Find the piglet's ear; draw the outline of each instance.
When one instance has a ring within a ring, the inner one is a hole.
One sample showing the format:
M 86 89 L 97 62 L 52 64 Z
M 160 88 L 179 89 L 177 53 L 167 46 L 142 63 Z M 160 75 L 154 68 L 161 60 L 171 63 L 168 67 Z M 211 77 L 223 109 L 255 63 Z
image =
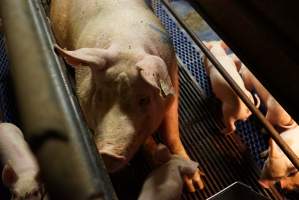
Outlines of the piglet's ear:
M 283 154 L 279 147 L 274 141 L 273 139 L 269 139 L 269 156 L 272 158 L 279 158 L 283 156 Z
M 91 48 L 83 48 L 71 51 L 70 51 L 63 49 L 57 45 L 53 45 L 56 52 L 63 56 L 67 63 L 73 66 L 79 66 L 81 65 L 90 67 L 97 70 L 103 70 L 107 68 L 109 62 L 111 62 L 115 61 L 116 57 L 117 57 L 118 53 L 115 47 L 110 47 L 109 49 Z
M 273 139 L 270 138 L 269 141 L 269 156 L 273 157 L 275 154 L 275 144 L 273 140 Z
M 18 177 L 13 168 L 12 168 L 10 163 L 6 163 L 4 167 L 2 173 L 2 180 L 5 186 L 10 187 L 17 181 Z
M 174 90 L 168 71 L 167 67 L 165 63 L 161 58 L 157 56 L 147 55 L 140 61 L 136 64 L 138 68 L 140 71 L 141 77 L 148 83 L 159 90 L 161 95 L 166 98 L 168 95 L 173 95 L 175 94 Z

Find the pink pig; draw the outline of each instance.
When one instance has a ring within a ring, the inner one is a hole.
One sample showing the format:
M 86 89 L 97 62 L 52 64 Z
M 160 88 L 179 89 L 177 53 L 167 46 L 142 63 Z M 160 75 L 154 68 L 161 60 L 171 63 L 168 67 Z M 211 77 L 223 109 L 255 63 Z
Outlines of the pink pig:
M 43 191 L 43 187 L 38 179 L 39 169 L 37 162 L 29 147 L 26 142 L 20 129 L 14 125 L 9 123 L 0 123 L 0 149 L 1 161 L 5 164 L 2 173 L 2 181 L 11 191 L 13 200 L 40 200 L 44 198 Z
M 287 177 L 297 171 L 296 169 L 290 161 L 274 141 L 270 138 L 269 151 L 269 155 L 264 165 L 262 170 L 260 183 L 263 187 L 268 188 L 277 181 L 281 181 L 283 187 L 288 188 L 292 187 L 286 185 L 289 184 L 293 185 L 298 184 L 297 180 L 299 180 L 296 175 L 296 178 L 292 177 Z M 281 133 L 281 136 L 284 140 L 295 153 L 299 157 L 299 126 L 294 127 L 296 128 L 289 129 Z
M 239 59 L 235 56 L 234 55 L 234 60 L 236 64 L 240 69 L 239 72 L 244 82 L 246 88 L 250 91 L 251 91 L 255 90 L 263 103 L 264 103 L 267 108 L 266 119 L 274 126 L 278 128 L 280 128 L 287 129 L 296 127 L 297 125 L 296 123 L 291 117 L 282 107 L 273 97 L 268 91 L 259 81 L 247 68 L 244 64 L 241 63 Z
M 53 30 L 58 43 L 62 48 L 56 45 L 56 50 L 63 56 L 68 63 L 75 67 L 77 94 L 85 117 L 90 128 L 94 130 L 94 138 L 97 148 L 103 159 L 108 171 L 112 173 L 124 167 L 146 141 L 151 139 L 153 134 L 160 128 L 164 142 L 172 153 L 179 155 L 188 160 L 190 159 L 180 139 L 179 132 L 178 111 L 179 95 L 178 68 L 174 51 L 166 32 L 158 19 L 144 1 L 138 0 L 123 0 L 119 1 L 111 0 L 52 0 L 50 16 Z M 196 187 L 203 188 L 199 170 L 197 170 L 192 178 L 186 177 L 186 183 L 188 190 L 194 192 Z
M 235 123 L 238 119 L 239 120 L 245 121 L 251 114 L 251 112 L 239 97 L 235 93 L 233 90 L 218 71 L 209 60 L 205 57 L 205 66 L 207 74 L 210 78 L 213 91 L 215 95 L 222 103 L 222 110 L 225 126 L 226 124 L 226 129 L 222 130 L 223 133 L 230 134 L 236 130 Z M 235 64 L 233 60 L 226 54 L 225 50 L 228 47 L 221 41 L 213 41 L 205 44 L 210 51 L 215 56 L 225 69 L 235 81 L 238 85 L 254 104 L 254 99 L 251 93 L 246 89 L 242 79 L 238 72 Z M 256 106 L 259 107 L 259 100 L 257 97 L 257 102 Z

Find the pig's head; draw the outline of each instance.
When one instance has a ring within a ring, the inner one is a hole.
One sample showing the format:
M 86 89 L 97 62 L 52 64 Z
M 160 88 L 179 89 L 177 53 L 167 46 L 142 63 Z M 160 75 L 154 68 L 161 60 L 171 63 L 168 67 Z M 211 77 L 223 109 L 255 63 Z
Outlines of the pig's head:
M 106 166 L 109 172 L 114 172 L 126 165 L 138 149 L 145 141 L 159 126 L 163 118 L 167 106 L 170 102 L 174 93 L 172 84 L 166 64 L 160 57 L 147 54 L 138 54 L 120 52 L 114 46 L 107 49 L 90 48 L 67 51 L 62 49 L 58 49 L 69 63 L 76 66 L 76 76 L 81 76 L 80 71 L 80 65 L 87 66 L 84 73 L 88 74 L 77 83 L 79 99 L 90 128 L 94 130 L 94 137 L 99 152 L 102 156 Z
M 44 194 L 43 193 L 43 188 L 38 179 L 36 172 L 33 172 L 29 171 L 25 173 L 18 175 L 11 166 L 10 164 L 6 164 L 2 172 L 2 180 L 5 185 L 10 189 L 12 195 L 11 199 L 14 200 L 39 200 L 43 199 Z
M 284 178 L 280 180 L 280 184 L 281 188 L 282 188 L 288 191 L 297 191 L 298 193 L 299 189 L 299 174 L 298 172 L 296 173 L 291 176 Z
M 288 176 L 296 171 L 295 167 L 293 165 L 290 161 L 278 146 L 272 139 L 270 139 L 269 148 L 269 155 L 264 165 L 262 170 L 260 182 L 263 187 L 267 188 L 271 185 L 283 178 Z M 294 152 L 298 155 L 299 151 L 299 146 L 297 141 L 298 139 L 299 130 L 298 128 L 294 128 L 289 130 L 282 133 L 281 136 Z

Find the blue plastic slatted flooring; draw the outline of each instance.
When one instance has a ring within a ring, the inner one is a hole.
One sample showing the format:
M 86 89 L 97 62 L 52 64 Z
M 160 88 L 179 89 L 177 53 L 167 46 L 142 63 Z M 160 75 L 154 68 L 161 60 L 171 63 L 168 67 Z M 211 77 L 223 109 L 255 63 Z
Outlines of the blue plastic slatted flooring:
M 168 31 L 173 42 L 177 55 L 201 88 L 204 93 L 203 95 L 207 97 L 213 97 L 209 81 L 202 65 L 202 53 L 187 34 L 182 30 L 167 11 L 161 4 L 159 0 L 154 0 L 152 2 L 154 10 Z M 4 114 L 4 121 L 9 121 L 13 122 L 15 121 L 13 113 L 14 105 L 12 104 L 10 91 L 11 91 L 7 82 L 8 78 L 8 62 L 4 46 L 3 34 L 0 34 L 0 104 L 0 108 Z M 250 120 L 250 122 L 240 123 L 237 125 L 239 134 L 243 138 L 259 166 L 263 163 L 258 158 L 259 153 L 264 150 L 267 146 L 263 137 L 259 135 L 254 120 Z M 196 109 L 190 108 L 190 104 L 196 106 L 197 102 L 193 102 L 187 97 L 182 104 L 183 109 L 180 112 L 187 117 L 189 112 L 201 118 L 209 117 L 210 114 L 206 113 L 201 114 L 196 112 Z M 224 143 L 220 140 L 215 143 L 209 138 L 203 138 L 198 148 L 203 148 L 208 145 L 221 145 L 216 148 L 225 148 L 225 145 L 230 145 L 226 148 L 232 148 L 233 144 L 229 143 Z M 219 183 L 214 183 L 214 188 L 207 188 L 205 194 L 198 193 L 197 195 L 187 195 L 182 199 L 203 199 L 207 197 L 206 195 L 215 193 L 212 191 L 218 188 L 223 189 L 219 186 L 216 185 Z M 185 86 L 182 86 L 183 95 L 188 95 L 191 86 L 184 89 Z M 183 123 L 184 126 L 188 128 L 188 125 L 186 119 L 180 119 Z M 188 77 L 181 68 L 181 78 Z M 236 160 L 234 165 L 239 166 L 243 162 Z M 237 168 L 237 171 L 241 179 L 242 169 Z M 202 126 L 204 130 L 206 125 L 199 123 L 193 126 Z M 207 157 L 207 163 L 213 165 L 213 161 Z M 219 176 L 216 172 L 210 171 L 211 175 Z M 191 154 L 196 154 L 195 149 L 191 149 Z M 225 179 L 226 174 L 220 173 L 222 177 Z M 264 191 L 263 193 L 271 196 L 269 193 Z M 189 131 L 195 130 L 191 126 Z M 202 97 L 196 96 L 199 100 Z M 186 80 L 181 80 L 182 84 Z M 189 142 L 193 142 L 189 137 Z M 257 186 L 256 186 L 255 190 L 259 190 Z M 218 162 L 226 162 L 221 160 Z M 241 155 L 234 155 L 237 157 Z M 199 101 L 205 101 L 203 99 Z M 219 159 L 223 159 L 220 156 Z M 231 173 L 228 170 L 227 173 Z
M 2 115 L 3 121 L 10 122 L 15 122 L 14 108 L 15 106 L 12 101 L 11 96 L 11 91 L 9 83 L 9 75 L 8 60 L 5 45 L 3 33 L 0 32 L 0 110 Z
M 176 51 L 177 55 L 185 65 L 192 75 L 196 80 L 201 88 L 208 97 L 212 96 L 211 87 L 207 76 L 204 69 L 202 59 L 202 53 L 185 31 L 180 28 L 176 21 L 167 11 L 158 0 L 152 2 L 152 5 L 157 16 L 158 16 L 168 32 L 173 43 Z M 259 133 L 256 124 L 254 120 L 251 119 L 245 122 L 237 122 L 237 129 L 239 134 L 247 145 L 255 159 L 259 167 L 262 167 L 264 161 L 259 158 L 259 153 L 267 149 L 267 143 L 264 136 Z

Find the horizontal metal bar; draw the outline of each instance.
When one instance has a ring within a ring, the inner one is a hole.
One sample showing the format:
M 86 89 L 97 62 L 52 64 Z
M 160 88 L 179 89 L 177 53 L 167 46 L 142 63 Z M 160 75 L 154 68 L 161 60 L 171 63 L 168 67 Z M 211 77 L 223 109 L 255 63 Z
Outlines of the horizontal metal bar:
M 167 8 L 172 14 L 184 29 L 191 37 L 215 67 L 236 93 L 242 100 L 254 115 L 258 118 L 274 140 L 298 170 L 299 170 L 299 161 L 297 156 L 296 155 L 285 142 L 280 136 L 279 134 L 270 123 L 266 120 L 264 116 L 255 106 L 250 100 L 247 96 L 237 84 L 231 77 L 221 64 L 207 48 L 203 43 L 196 35 L 186 24 L 183 20 L 181 20 L 179 16 L 166 0 L 162 0 L 162 1 Z
M 101 199 L 117 199 L 103 163 L 97 151 L 92 135 L 88 130 L 80 111 L 78 102 L 72 89 L 66 73 L 66 69 L 61 59 L 56 56 L 53 49 L 53 37 L 47 23 L 40 0 L 1 0 L 1 17 L 3 18 L 5 35 L 9 58 L 11 75 L 13 80 L 19 114 L 22 125 L 22 129 L 26 138 L 37 157 L 41 170 L 42 177 L 46 184 L 46 187 L 51 199 L 70 199 L 74 200 Z

